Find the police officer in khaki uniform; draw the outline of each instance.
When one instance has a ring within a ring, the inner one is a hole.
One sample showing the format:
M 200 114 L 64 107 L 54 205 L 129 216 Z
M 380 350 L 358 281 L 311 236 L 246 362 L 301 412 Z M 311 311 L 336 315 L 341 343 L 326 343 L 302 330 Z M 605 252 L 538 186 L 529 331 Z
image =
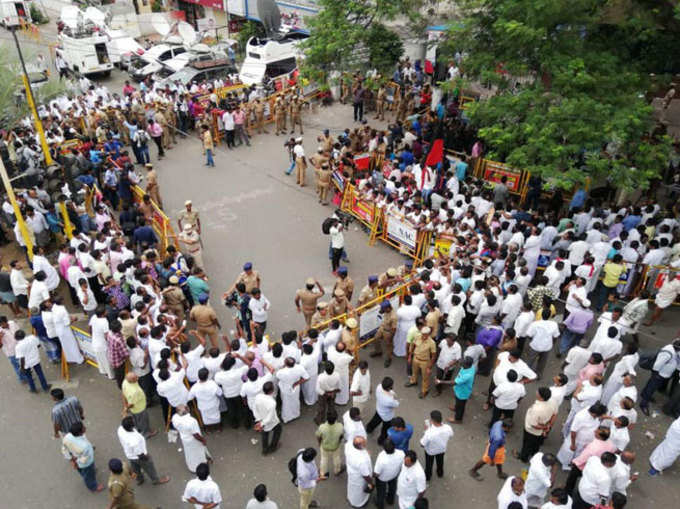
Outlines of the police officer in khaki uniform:
M 341 342 L 345 344 L 347 352 L 351 354 L 354 358 L 349 366 L 349 379 L 351 380 L 357 367 L 359 360 L 359 356 L 358 321 L 355 317 L 351 317 L 346 320 L 345 325 L 341 333 Z
M 301 117 L 301 113 L 302 103 L 298 96 L 293 97 L 289 107 L 291 122 L 291 134 L 294 134 L 296 126 L 299 125 L 300 129 L 300 134 L 303 134 L 303 127 Z
M 432 329 L 432 337 L 437 338 L 442 317 L 442 313 L 436 305 L 436 302 L 433 300 L 428 300 L 428 312 L 425 318 L 425 324 Z
M 225 294 L 226 295 L 233 293 L 238 283 L 243 283 L 245 286 L 245 291 L 249 294 L 256 288 L 260 288 L 261 281 L 259 273 L 255 270 L 252 269 L 252 262 L 246 262 L 243 267 L 243 271 L 237 278 L 230 288 Z
M 252 118 L 254 110 L 254 104 L 251 102 L 245 102 L 242 106 L 245 113 L 244 128 L 248 137 L 251 138 L 253 134 L 252 129 L 253 125 Z
M 417 333 L 413 342 L 409 347 L 407 361 L 412 367 L 412 375 L 405 386 L 409 387 L 417 384 L 418 374 L 420 373 L 422 379 L 420 399 L 424 398 L 429 393 L 430 377 L 433 365 L 436 360 L 437 349 L 436 344 L 431 337 L 432 329 L 426 325 Z
M 344 291 L 340 289 L 334 289 L 334 298 L 329 302 L 328 308 L 329 318 L 333 318 L 340 315 L 345 314 L 347 311 L 353 309 L 350 303 L 346 297 Z
M 316 170 L 317 180 L 317 187 L 319 202 L 320 203 L 325 206 L 328 205 L 328 191 L 330 187 L 331 183 L 332 173 L 330 169 L 328 164 L 322 164 L 320 169 Z
M 276 127 L 275 134 L 278 136 L 280 132 L 283 134 L 287 134 L 286 127 L 286 118 L 288 106 L 285 96 L 280 96 L 276 98 L 274 109 L 275 114 L 276 118 Z
M 377 297 L 378 281 L 378 277 L 374 275 L 368 276 L 368 284 L 363 287 L 358 298 L 357 305 L 360 306 L 369 302 L 373 300 Z
M 161 200 L 157 178 L 157 176 L 152 164 L 148 163 L 145 166 L 147 170 L 147 175 L 146 192 L 155 203 L 161 208 L 163 208 L 162 200 Z
M 398 267 L 397 272 L 398 276 L 405 280 L 410 279 L 415 276 L 415 272 L 413 269 L 413 261 L 409 259 L 410 260 L 406 260 L 404 264 Z
M 384 121 L 385 93 L 386 95 L 384 83 L 379 88 L 377 93 L 376 100 L 376 114 L 375 119 L 380 119 L 378 120 Z
M 379 287 L 384 290 L 387 291 L 398 284 L 401 280 L 398 275 L 398 272 L 395 268 L 391 267 L 385 272 L 380 274 L 378 284 Z
M 221 327 L 214 309 L 208 304 L 208 294 L 201 294 L 198 299 L 199 303 L 193 306 L 190 312 L 190 319 L 196 322 L 197 329 L 197 333 L 205 338 L 209 338 L 212 346 L 216 348 L 218 344 L 218 331 Z
M 161 292 L 164 304 L 166 305 L 171 313 L 178 317 L 178 318 L 181 323 L 184 319 L 185 306 L 187 301 L 183 291 L 179 286 L 179 280 L 177 276 L 173 275 L 168 279 L 169 285 Z
M 348 276 L 348 272 L 347 267 L 342 266 L 338 268 L 337 273 L 338 277 L 334 286 L 334 291 L 338 289 L 343 290 L 344 294 L 349 302 L 351 301 L 354 289 L 354 283 L 352 279 Z
M 311 327 L 314 328 L 330 319 L 331 317 L 329 314 L 329 307 L 327 302 L 319 302 L 316 307 L 316 312 L 312 315 L 311 320 Z
M 179 231 L 183 231 L 186 224 L 191 225 L 193 230 L 195 230 L 200 236 L 201 229 L 199 213 L 192 208 L 192 201 L 188 199 L 185 203 L 185 209 L 179 214 L 178 219 L 178 227 Z
M 389 300 L 385 300 L 380 305 L 380 310 L 382 317 L 382 321 L 380 326 L 374 337 L 373 346 L 373 352 L 369 355 L 372 357 L 382 356 L 384 347 L 386 357 L 384 363 L 385 368 L 390 366 L 393 354 L 393 339 L 397 326 L 397 315 L 395 310 L 393 309 Z
M 328 129 L 324 129 L 322 136 L 319 136 L 318 140 L 322 147 L 324 151 L 329 154 L 332 150 L 335 141 L 332 136 L 330 136 Z
M 263 132 L 268 134 L 268 131 L 264 127 L 264 120 L 265 106 L 264 102 L 259 98 L 255 99 L 254 109 L 256 117 L 256 122 L 258 133 L 259 135 Z
M 310 328 L 312 319 L 316 309 L 318 300 L 325 295 L 323 288 L 319 282 L 313 278 L 307 278 L 305 288 L 297 290 L 294 301 L 297 308 L 298 313 L 302 313 L 304 316 L 307 328 Z M 314 291 L 315 287 L 318 288 L 318 292 Z

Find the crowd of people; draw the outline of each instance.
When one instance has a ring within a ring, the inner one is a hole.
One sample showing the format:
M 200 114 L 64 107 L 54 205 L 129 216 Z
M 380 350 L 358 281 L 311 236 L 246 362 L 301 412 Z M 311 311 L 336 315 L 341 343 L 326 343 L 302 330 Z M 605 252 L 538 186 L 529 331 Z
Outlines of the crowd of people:
M 258 432 L 263 455 L 276 454 L 285 427 L 302 416 L 302 405 L 313 407 L 317 441 L 299 438 L 300 451 L 287 462 L 303 509 L 316 506 L 317 483 L 345 475 L 349 505 L 362 508 L 373 496 L 379 508 L 398 502 L 399 509 L 428 508 L 428 490 L 437 490 L 433 472 L 444 478 L 445 454 L 455 439 L 453 426 L 471 421 L 465 410 L 475 388 L 484 395 L 488 440 L 467 473 L 481 483 L 484 465 L 493 466 L 504 483 L 498 495 L 498 509 L 624 507 L 634 474 L 635 445 L 629 432 L 663 386 L 673 395 L 662 409 L 676 419 L 650 457 L 650 476 L 669 468 L 680 454 L 680 398 L 676 389 L 680 364 L 680 339 L 675 338 L 651 357 L 641 350 L 640 327 L 657 321 L 680 293 L 680 279 L 671 271 L 659 285 L 652 315 L 647 291 L 624 303 L 632 287 L 620 278 L 639 264 L 678 266 L 680 253 L 678 214 L 673 204 L 596 202 L 580 189 L 568 205 L 540 198 L 541 181 L 533 184 L 525 204 L 517 202 L 503 179 L 490 188 L 468 175 L 468 165 L 483 155 L 480 141 L 463 147 L 470 159 L 427 161 L 438 138 L 469 130 L 461 111 L 445 97 L 434 111 L 392 109 L 396 117 L 387 130 L 373 129 L 363 118 L 361 77 L 350 91 L 361 126 L 334 136 L 326 130 L 318 138 L 318 153 L 309 158 L 316 172 L 319 201 L 327 204 L 333 171 L 355 183 L 362 198 L 401 220 L 452 240 L 448 253 L 438 250 L 418 268 L 410 260 L 369 277 L 358 293 L 344 259 L 343 223 L 337 216 L 329 222 L 331 268 L 336 278 L 330 299 L 314 277 L 295 293 L 294 304 L 305 319 L 275 339 L 266 333 L 272 304 L 264 293 L 267 280 L 248 262 L 221 299 L 237 313 L 231 338 L 209 302 L 212 290 L 201 258 L 201 219 L 188 200 L 178 220 L 180 248 L 161 246 L 152 226 L 154 211 L 163 205 L 158 179 L 140 140 L 148 135 L 157 145 L 159 159 L 188 128 L 189 103 L 182 93 L 124 88 L 122 98 L 99 87 L 88 87 L 81 98 L 45 105 L 46 130 L 55 137 L 55 156 L 61 140 L 81 137 L 85 143 L 60 156 L 65 171 L 53 190 L 42 178 L 35 134 L 27 124 L 4 136 L 9 162 L 29 165 L 28 188 L 18 196 L 33 249 L 27 264 L 17 257 L 0 274 L 0 295 L 16 318 L 0 317 L 0 341 L 19 383 L 38 393 L 33 374 L 53 399 L 52 421 L 64 453 L 91 492 L 102 491 L 94 464 L 94 450 L 85 433 L 83 404 L 47 383 L 41 365 L 40 345 L 51 362 L 82 363 L 86 354 L 121 391 L 124 416 L 117 430 L 123 457 L 108 460 L 110 507 L 135 507 L 133 484 L 166 484 L 170 478 L 159 473 L 146 443 L 160 432 L 151 425 L 149 407 L 159 403 L 162 425 L 172 440 L 180 440 L 187 469 L 197 476 L 186 485 L 182 500 L 202 508 L 223 504 L 219 485 L 211 476 L 207 436 L 226 425 Z M 422 427 L 405 421 L 394 386 L 400 381 L 433 406 Z M 375 302 L 381 317 L 370 348 L 362 348 L 357 307 Z M 509 433 L 522 434 L 522 447 L 511 453 L 527 465 L 527 475 L 509 475 L 503 470 Z M 91 348 L 83 352 L 72 330 L 71 308 L 86 316 Z M 307 164 L 301 137 L 288 146 L 300 186 L 305 185 Z M 2 219 L 25 252 L 28 246 L 9 202 L 4 201 Z M 264 485 L 257 485 L 247 509 L 276 508 Z M 142 183 L 125 148 L 128 144 L 146 172 L 143 198 L 133 201 L 133 186 Z M 51 190 L 66 196 L 67 215 L 75 231 L 70 239 Z M 415 101 L 415 90 L 405 63 L 399 101 Z M 381 357 L 391 371 L 377 383 L 371 377 L 369 359 Z M 212 130 L 199 127 L 208 164 L 214 164 Z M 562 433 L 559 451 L 543 451 L 546 437 Z M 372 459 L 366 444 L 377 429 L 378 455 Z M 354 155 L 369 153 L 369 169 L 357 168 Z M 652 371 L 642 390 L 635 388 L 641 368 Z M 523 417 L 514 415 L 523 397 L 533 401 Z M 383 295 L 399 288 L 403 295 L 396 305 Z M 88 212 L 85 202 L 95 183 L 99 189 Z M 422 428 L 418 449 L 411 441 L 417 428 Z M 28 310 L 30 329 L 17 321 Z M 67 307 L 59 286 L 67 288 L 71 302 Z M 569 473 L 564 483 L 556 479 L 559 468 Z M 386 111 L 377 92 L 378 118 Z M 559 416 L 567 416 L 562 428 L 553 430 Z M 71 115 L 83 116 L 84 125 L 71 122 Z M 277 117 L 277 134 L 287 127 Z M 553 356 L 564 362 L 554 370 Z M 230 149 L 235 137 L 224 136 Z

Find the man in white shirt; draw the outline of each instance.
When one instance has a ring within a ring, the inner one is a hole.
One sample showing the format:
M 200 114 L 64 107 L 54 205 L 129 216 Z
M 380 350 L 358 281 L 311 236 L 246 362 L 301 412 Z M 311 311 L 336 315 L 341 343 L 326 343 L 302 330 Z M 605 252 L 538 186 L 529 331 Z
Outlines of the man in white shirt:
M 278 509 L 278 505 L 274 502 L 272 500 L 268 499 L 266 486 L 263 484 L 258 484 L 255 488 L 253 492 L 253 497 L 248 502 L 245 509 Z
M 346 346 L 343 341 L 339 341 L 335 347 L 330 347 L 327 353 L 328 360 L 334 364 L 336 373 L 337 373 L 340 379 L 340 389 L 335 398 L 335 404 L 344 405 L 349 401 L 349 367 L 354 358 L 351 354 L 347 352 Z
M 252 321 L 262 334 L 265 332 L 266 328 L 270 303 L 268 299 L 262 294 L 259 288 L 254 288 L 251 293 L 252 295 L 249 301 L 248 307 L 252 314 Z
M 422 498 L 426 489 L 426 477 L 422 467 L 418 461 L 416 452 L 411 450 L 406 452 L 402 468 L 399 474 L 397 484 L 397 492 L 399 509 L 410 509 L 418 498 Z
M 528 504 L 532 507 L 541 507 L 544 501 L 548 491 L 553 481 L 553 476 L 554 466 L 557 460 L 553 454 L 537 452 L 530 460 L 527 478 L 525 482 L 525 490 Z
M 227 416 L 233 429 L 237 429 L 240 425 L 245 415 L 246 410 L 241 395 L 241 389 L 243 385 L 243 377 L 245 377 L 249 369 L 249 365 L 236 366 L 236 359 L 231 355 L 226 356 L 221 365 L 221 370 L 216 373 L 213 380 L 221 387 L 227 406 Z
M 530 338 L 527 365 L 535 370 L 537 374 L 537 379 L 541 379 L 542 374 L 553 346 L 554 341 L 560 334 L 559 328 L 556 322 L 550 320 L 550 311 L 544 308 L 541 312 L 541 319 L 530 324 L 527 330 L 526 335 Z
M 356 436 L 367 438 L 367 434 L 362 420 L 362 416 L 359 408 L 353 407 L 343 414 L 343 437 L 347 443 L 351 443 Z
M 442 415 L 439 410 L 435 410 L 430 413 L 430 420 L 425 422 L 426 428 L 420 443 L 425 450 L 426 462 L 425 470 L 426 480 L 429 481 L 432 476 L 432 469 L 435 459 L 437 466 L 437 475 L 440 479 L 443 475 L 444 455 L 446 451 L 448 442 L 453 436 L 453 431 L 450 425 L 442 423 Z
M 99 373 L 106 375 L 110 379 L 114 378 L 112 369 L 108 360 L 107 351 L 106 335 L 109 331 L 109 323 L 106 317 L 106 309 L 102 306 L 96 308 L 95 314 L 89 320 L 90 334 L 92 341 L 92 346 L 97 362 Z
M 336 395 L 340 390 L 340 376 L 335 370 L 333 362 L 327 361 L 324 366 L 324 371 L 317 376 L 316 391 L 318 396 L 317 409 L 317 414 L 314 420 L 318 425 L 325 422 L 327 413 L 330 409 L 334 409 Z
M 339 220 L 335 220 L 329 231 L 331 239 L 331 253 L 332 269 L 333 273 L 336 273 L 339 266 L 344 248 L 344 233 L 343 235 L 344 225 Z
M 117 430 L 117 434 L 125 455 L 129 461 L 132 471 L 137 475 L 136 479 L 138 484 L 144 483 L 144 475 L 142 469 L 150 477 L 154 485 L 164 484 L 170 481 L 169 476 L 164 476 L 160 478 L 157 473 L 154 463 L 147 451 L 146 440 L 142 434 L 134 427 L 134 420 L 132 416 L 127 416 L 122 419 L 121 424 Z
M 491 420 L 488 427 L 490 427 L 497 421 L 501 419 L 512 419 L 520 401 L 526 394 L 524 384 L 518 381 L 518 372 L 511 368 L 506 375 L 507 380 L 498 384 L 492 393 L 493 410 Z
M 593 456 L 588 459 L 583 470 L 581 479 L 575 493 L 574 508 L 579 509 L 586 508 L 600 504 L 606 505 L 610 495 L 612 479 L 610 473 L 616 462 L 616 456 L 610 452 L 605 452 L 599 457 Z
M 309 375 L 302 365 L 296 364 L 293 357 L 286 357 L 283 368 L 278 371 L 276 377 L 278 381 L 278 385 L 281 399 L 281 418 L 285 424 L 300 416 L 300 386 L 309 381 Z
M 300 364 L 308 373 L 309 379 L 302 387 L 303 398 L 306 405 L 311 406 L 317 403 L 318 396 L 316 389 L 318 374 L 318 367 L 321 354 L 320 353 L 321 346 L 318 340 L 318 330 L 312 329 L 309 336 L 314 335 L 313 343 L 305 343 L 302 347 L 302 354 Z
M 392 377 L 385 377 L 377 387 L 375 392 L 376 398 L 376 412 L 371 420 L 366 427 L 366 432 L 370 434 L 378 425 L 382 424 L 378 442 L 381 446 L 387 435 L 387 430 L 390 426 L 391 422 L 395 415 L 395 408 L 399 407 L 399 402 L 396 398 L 396 393 L 392 390 L 394 383 Z
M 264 455 L 275 452 L 278 447 L 282 429 L 276 410 L 276 401 L 274 397 L 274 386 L 273 382 L 269 381 L 262 386 L 262 393 L 258 394 L 255 398 L 253 409 L 253 414 L 255 421 L 255 430 L 262 433 L 262 454 Z
M 345 456 L 347 472 L 347 499 L 351 507 L 363 507 L 368 501 L 370 497 L 370 490 L 373 486 L 372 468 L 370 455 L 366 449 L 366 439 L 363 437 L 355 437 L 352 442 L 345 444 Z
M 374 474 L 376 489 L 376 506 L 380 509 L 384 509 L 386 503 L 393 506 L 396 493 L 397 479 L 404 463 L 405 452 L 396 448 L 390 438 L 384 441 L 383 448 L 384 450 L 380 452 L 375 462 L 374 469 Z
M 40 362 L 40 355 L 38 350 L 40 343 L 37 337 L 33 335 L 28 335 L 22 330 L 17 330 L 13 336 L 16 342 L 15 351 L 15 355 L 16 359 L 19 364 L 22 374 L 29 384 L 30 392 L 36 393 L 37 392 L 33 378 L 32 372 L 36 373 L 42 387 L 45 392 L 49 391 L 51 384 L 47 384 Z
M 352 397 L 352 405 L 360 410 L 362 414 L 365 413 L 366 408 L 371 392 L 371 377 L 367 361 L 360 361 L 358 367 L 353 376 L 350 388 L 350 394 Z
M 194 504 L 194 509 L 204 509 L 209 506 L 212 509 L 220 509 L 222 500 L 221 493 L 218 485 L 212 479 L 210 475 L 209 465 L 206 463 L 200 463 L 196 469 L 196 478 L 189 481 L 186 486 L 181 501 Z
M 436 363 L 436 374 L 435 379 L 439 380 L 450 381 L 453 376 L 454 367 L 460 362 L 462 354 L 462 350 L 459 344 L 455 340 L 457 336 L 453 333 L 448 333 L 445 337 L 445 341 L 440 341 L 439 345 L 439 354 Z M 442 393 L 443 388 L 443 384 L 436 384 L 435 387 L 438 395 Z

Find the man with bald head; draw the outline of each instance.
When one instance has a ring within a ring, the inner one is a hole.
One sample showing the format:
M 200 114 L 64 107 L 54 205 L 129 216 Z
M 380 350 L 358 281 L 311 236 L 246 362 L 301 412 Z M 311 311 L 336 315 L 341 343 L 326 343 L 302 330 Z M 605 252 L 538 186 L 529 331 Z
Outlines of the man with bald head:
M 159 431 L 150 429 L 149 418 L 147 408 L 147 401 L 145 393 L 138 382 L 138 376 L 133 372 L 128 372 L 122 384 L 121 389 L 122 393 L 123 411 L 133 417 L 136 429 L 146 438 L 150 438 L 156 435 Z
M 352 507 L 363 507 L 368 501 L 370 497 L 370 492 L 373 488 L 372 465 L 370 455 L 366 449 L 366 441 L 365 437 L 356 436 L 351 443 L 346 443 L 345 448 L 345 453 L 347 473 L 347 500 Z

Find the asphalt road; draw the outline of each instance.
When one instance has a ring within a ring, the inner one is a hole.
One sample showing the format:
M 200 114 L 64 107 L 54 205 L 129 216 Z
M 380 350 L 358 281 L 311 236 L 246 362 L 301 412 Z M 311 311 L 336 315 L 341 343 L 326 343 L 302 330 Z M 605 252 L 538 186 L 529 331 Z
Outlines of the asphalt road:
M 304 319 L 294 311 L 293 295 L 307 277 L 314 276 L 330 291 L 333 281 L 327 256 L 328 237 L 321 234 L 321 223 L 331 210 L 318 204 L 311 186 L 300 189 L 283 171 L 288 165 L 282 138 L 271 134 L 254 137 L 252 148 L 218 149 L 215 168 L 205 168 L 199 140 L 185 139 L 158 164 L 154 148 L 151 156 L 158 169 L 161 191 L 169 215 L 174 219 L 188 198 L 201 213 L 206 264 L 212 290 L 211 302 L 228 330 L 232 314 L 219 301 L 220 294 L 234 279 L 244 262 L 251 261 L 262 276 L 262 290 L 272 303 L 268 332 L 277 339 L 282 331 L 301 327 Z M 106 494 L 88 494 L 81 480 L 61 456 L 59 443 L 51 437 L 49 395 L 32 395 L 17 384 L 8 362 L 1 360 L 0 422 L 3 435 L 1 442 L 3 465 L 0 487 L 5 494 L 3 506 L 19 509 L 44 507 L 75 508 L 105 508 Z M 282 447 L 272 456 L 261 457 L 258 433 L 248 430 L 226 430 L 208 437 L 209 448 L 215 459 L 211 473 L 222 489 L 225 508 L 243 508 L 255 485 L 263 481 L 281 509 L 297 507 L 297 492 L 291 484 L 286 462 L 300 448 L 314 444 L 313 409 L 304 408 L 300 419 L 283 427 Z M 488 379 L 478 378 L 463 424 L 457 427 L 446 457 L 445 478 L 434 480 L 427 493 L 433 507 L 477 506 L 491 509 L 502 483 L 489 468 L 482 471 L 485 480 L 479 484 L 466 474 L 483 452 L 489 415 L 481 410 Z M 72 368 L 73 380 L 65 389 L 79 398 L 85 407 L 87 434 L 95 446 L 100 481 L 106 481 L 108 458 L 123 455 L 115 433 L 121 417 L 120 397 L 114 383 L 103 378 L 89 365 Z M 662 414 L 652 418 L 641 417 L 632 434 L 632 447 L 639 455 L 633 470 L 642 472 L 641 479 L 629 490 L 631 508 L 640 508 L 650 502 L 671 508 L 679 495 L 680 464 L 653 480 L 646 475 L 648 456 L 672 420 Z M 157 488 L 148 483 L 136 490 L 138 501 L 163 508 L 182 508 L 181 495 L 189 478 L 179 444 L 169 444 L 161 434 L 147 444 L 159 471 L 172 477 L 171 483 Z M 368 247 L 367 236 L 353 226 L 345 237 L 350 258 L 349 270 L 359 292 L 367 277 L 399 264 L 402 258 L 396 251 L 381 244 Z M 389 370 L 402 404 L 398 413 L 416 427 L 411 446 L 425 458 L 417 441 L 423 432 L 423 421 L 435 407 L 449 415 L 450 396 L 418 400 L 416 388 L 404 389 L 405 364 L 397 360 Z M 336 106 L 305 117 L 305 148 L 309 156 L 316 148 L 315 138 L 325 126 L 336 132 L 352 124 L 350 107 Z M 323 507 L 347 507 L 345 476 L 321 483 L 315 496 Z M 678 313 L 674 310 L 654 329 L 655 335 L 642 338 L 644 347 L 656 347 L 671 338 L 677 329 Z M 534 386 L 530 386 L 529 397 L 521 404 L 515 429 L 511 432 L 508 449 L 521 447 L 521 422 L 525 407 L 533 401 Z M 369 361 L 374 386 L 386 374 L 381 361 Z M 560 444 L 557 427 L 542 450 L 556 452 Z M 524 466 L 510 456 L 505 467 L 510 474 L 519 474 Z M 379 450 L 374 436 L 368 442 L 374 460 Z M 151 409 L 153 425 L 160 426 L 160 409 Z M 57 373 L 50 365 L 47 377 L 58 385 Z M 547 373 L 557 373 L 557 361 L 552 358 Z M 642 371 L 638 383 L 645 383 L 648 374 Z M 649 430 L 655 439 L 643 436 Z

